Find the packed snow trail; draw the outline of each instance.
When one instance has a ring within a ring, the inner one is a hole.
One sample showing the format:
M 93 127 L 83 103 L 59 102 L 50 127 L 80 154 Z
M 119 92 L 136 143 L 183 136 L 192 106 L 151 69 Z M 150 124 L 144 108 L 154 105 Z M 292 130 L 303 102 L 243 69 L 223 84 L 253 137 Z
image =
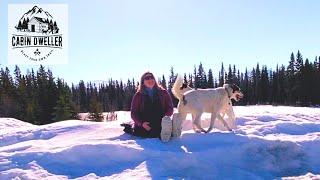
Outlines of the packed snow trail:
M 190 117 L 188 116 L 184 124 L 184 130 L 181 138 L 174 139 L 164 144 L 158 139 L 143 139 L 124 134 L 119 124 L 130 120 L 130 112 L 119 111 L 117 121 L 99 123 L 75 120 L 69 120 L 41 126 L 36 126 L 11 118 L 0 118 L 0 179 L 42 179 L 46 178 L 61 179 L 162 179 L 172 178 L 177 179 L 183 178 L 192 179 L 271 179 L 279 177 L 313 177 L 320 173 L 320 108 L 312 108 L 275 106 L 246 106 L 242 107 L 235 107 L 238 129 L 234 132 L 221 131 L 216 129 L 208 134 L 200 134 L 192 132 Z M 204 127 L 208 126 L 210 114 L 204 114 L 202 118 Z

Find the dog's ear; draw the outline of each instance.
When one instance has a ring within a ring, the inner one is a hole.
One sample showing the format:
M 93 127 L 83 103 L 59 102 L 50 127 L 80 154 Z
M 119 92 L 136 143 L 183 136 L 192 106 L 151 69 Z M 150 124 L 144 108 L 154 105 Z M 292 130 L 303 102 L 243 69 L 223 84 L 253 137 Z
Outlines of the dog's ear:
M 183 89 L 188 87 L 187 83 L 183 83 L 180 88 L 180 90 L 184 90 Z
M 232 84 L 231 87 L 233 90 L 233 92 L 238 91 L 240 91 L 240 89 L 236 84 Z

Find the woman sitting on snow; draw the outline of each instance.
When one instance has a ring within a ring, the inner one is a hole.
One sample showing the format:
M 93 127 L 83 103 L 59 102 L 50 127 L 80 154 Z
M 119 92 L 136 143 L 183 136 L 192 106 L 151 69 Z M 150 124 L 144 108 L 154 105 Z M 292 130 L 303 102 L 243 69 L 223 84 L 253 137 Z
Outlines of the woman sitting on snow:
M 137 91 L 133 97 L 131 105 L 131 117 L 134 122 L 134 125 L 128 124 L 122 124 L 125 128 L 124 130 L 125 132 L 136 136 L 154 138 L 161 138 L 162 141 L 166 142 L 170 139 L 172 131 L 172 121 L 170 117 L 173 113 L 173 105 L 172 100 L 168 92 L 157 83 L 154 76 L 151 72 L 147 72 L 142 75 L 140 83 Z

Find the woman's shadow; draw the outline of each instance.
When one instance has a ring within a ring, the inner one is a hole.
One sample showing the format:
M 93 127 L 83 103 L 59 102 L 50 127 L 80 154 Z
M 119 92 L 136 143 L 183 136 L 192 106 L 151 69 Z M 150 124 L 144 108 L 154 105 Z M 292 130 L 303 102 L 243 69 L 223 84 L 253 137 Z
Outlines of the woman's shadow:
M 267 178 L 290 175 L 300 175 L 311 170 L 307 163 L 306 153 L 297 144 L 290 142 L 272 141 L 256 137 L 250 137 L 239 133 L 222 131 L 205 134 L 190 132 L 183 133 L 181 137 L 171 139 L 168 143 L 164 143 L 158 138 L 144 138 L 136 137 L 126 134 L 122 134 L 116 137 L 111 138 L 108 140 L 128 141 L 135 144 L 141 149 L 138 160 L 138 166 L 144 166 L 148 172 L 149 176 L 153 179 L 165 179 L 169 178 L 178 179 L 205 179 L 234 178 L 230 171 L 241 169 L 241 173 L 251 172 L 252 166 L 257 167 L 262 173 L 256 175 Z M 276 161 L 275 169 L 277 170 L 272 171 L 265 167 L 272 159 Z M 298 161 L 302 165 L 298 167 L 292 166 L 290 164 Z M 286 157 L 286 162 L 280 159 Z M 271 160 L 264 157 L 272 157 Z M 219 167 L 223 164 L 224 168 Z M 229 162 L 231 160 L 234 162 Z

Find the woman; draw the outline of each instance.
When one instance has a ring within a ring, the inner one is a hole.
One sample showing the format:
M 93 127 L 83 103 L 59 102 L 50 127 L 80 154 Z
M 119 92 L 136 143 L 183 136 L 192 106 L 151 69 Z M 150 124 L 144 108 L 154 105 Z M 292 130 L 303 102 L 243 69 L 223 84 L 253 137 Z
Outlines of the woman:
M 172 122 L 170 117 L 173 113 L 173 105 L 172 100 L 168 92 L 157 83 L 154 76 L 151 72 L 147 72 L 142 75 L 140 83 L 138 88 L 132 100 L 131 107 L 131 117 L 134 122 L 133 127 L 129 124 L 123 124 L 125 132 L 137 136 L 154 138 L 158 137 L 167 142 L 170 138 L 172 129 Z

